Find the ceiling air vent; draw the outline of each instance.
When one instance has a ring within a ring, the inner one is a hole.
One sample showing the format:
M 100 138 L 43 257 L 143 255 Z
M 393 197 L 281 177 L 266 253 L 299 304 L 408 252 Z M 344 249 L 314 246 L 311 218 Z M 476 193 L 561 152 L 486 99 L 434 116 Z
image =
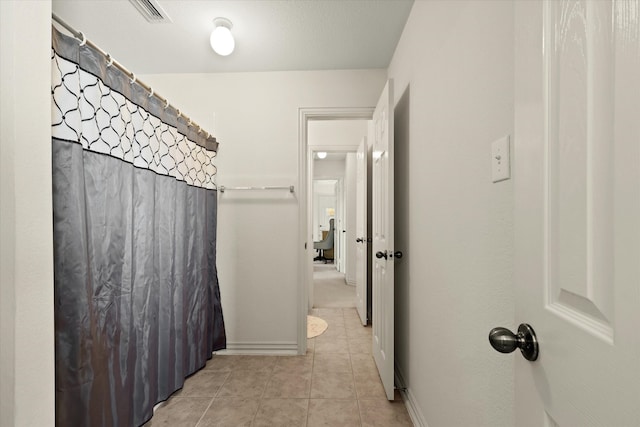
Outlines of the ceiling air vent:
M 143 16 L 148 22 L 153 23 L 169 23 L 172 21 L 167 14 L 159 4 L 156 0 L 129 0 Z

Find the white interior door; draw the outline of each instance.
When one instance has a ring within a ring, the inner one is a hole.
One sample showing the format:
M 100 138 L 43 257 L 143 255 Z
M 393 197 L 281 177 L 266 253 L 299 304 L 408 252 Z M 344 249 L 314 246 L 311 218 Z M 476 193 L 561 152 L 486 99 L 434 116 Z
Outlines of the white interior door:
M 356 307 L 363 325 L 367 325 L 367 270 L 368 266 L 367 257 L 368 238 L 367 231 L 367 159 L 368 153 L 366 136 L 361 142 L 356 153 Z
M 517 426 L 640 426 L 640 216 L 640 5 L 638 0 L 610 1 L 555 0 L 544 2 L 516 2 L 515 121 L 514 158 L 516 323 L 529 323 L 535 331 L 540 344 L 538 361 L 529 362 L 517 354 L 515 371 Z
M 372 232 L 373 258 L 372 321 L 373 343 L 373 354 L 388 400 L 394 400 L 394 235 L 394 201 L 393 116 L 393 81 L 389 80 L 386 84 L 373 114 L 374 137 L 373 146 L 372 173 L 373 223 Z

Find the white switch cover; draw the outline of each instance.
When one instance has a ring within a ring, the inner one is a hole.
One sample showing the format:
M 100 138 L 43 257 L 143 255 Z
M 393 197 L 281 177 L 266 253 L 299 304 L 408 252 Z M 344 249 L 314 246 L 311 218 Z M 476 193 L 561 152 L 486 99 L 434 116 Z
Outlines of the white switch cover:
M 510 152 L 509 135 L 493 142 L 491 151 L 492 161 L 492 179 L 494 183 L 505 180 L 510 179 Z

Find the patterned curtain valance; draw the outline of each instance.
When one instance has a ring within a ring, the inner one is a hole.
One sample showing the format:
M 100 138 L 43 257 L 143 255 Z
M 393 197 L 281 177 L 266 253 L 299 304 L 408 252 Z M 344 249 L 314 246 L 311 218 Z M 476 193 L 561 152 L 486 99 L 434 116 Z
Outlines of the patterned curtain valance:
M 86 46 L 80 46 L 77 40 L 59 33 L 56 28 L 52 53 L 52 96 L 53 100 L 52 123 L 52 137 L 82 144 L 84 149 L 118 158 L 141 168 L 149 169 L 159 174 L 173 177 L 190 185 L 211 189 L 215 188 L 214 176 L 217 170 L 213 163 L 218 144 L 214 138 L 191 126 L 172 106 L 168 106 L 131 80 L 125 73 L 109 65 L 106 57 L 96 50 Z

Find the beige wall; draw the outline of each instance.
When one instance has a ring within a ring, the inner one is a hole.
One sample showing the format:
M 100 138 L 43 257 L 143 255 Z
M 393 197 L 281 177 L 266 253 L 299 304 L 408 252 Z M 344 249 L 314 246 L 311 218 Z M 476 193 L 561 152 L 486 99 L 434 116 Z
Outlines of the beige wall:
M 493 184 L 491 178 L 490 143 L 513 132 L 513 5 L 506 1 L 434 1 L 416 1 L 389 69 L 389 77 L 395 79 L 396 109 L 396 248 L 405 251 L 406 257 L 396 265 L 396 359 L 420 418 L 430 426 L 512 427 L 515 423 L 513 412 L 513 358 L 496 353 L 487 341 L 488 331 L 495 326 L 514 326 L 512 180 Z
M 3 1 L 0 6 L 0 232 L 0 426 L 54 426 L 53 268 L 52 249 L 50 98 L 51 1 Z
M 367 135 L 367 120 L 317 120 L 308 122 L 308 145 L 313 147 L 319 151 L 324 145 L 329 152 L 332 148 L 346 146 L 355 147 L 354 152 L 359 144 L 363 137 Z
M 264 186 L 295 185 L 298 189 L 298 108 L 303 107 L 372 107 L 385 83 L 386 70 L 353 70 L 344 71 L 265 72 L 261 73 L 177 74 L 144 75 L 140 77 L 206 129 L 212 131 L 221 143 L 217 161 L 219 186 Z M 300 200 L 286 191 L 279 192 L 234 193 L 230 191 L 219 197 L 218 224 L 218 267 L 222 302 L 230 348 L 248 351 L 294 351 L 296 347 L 299 303 L 299 239 L 298 212 Z

